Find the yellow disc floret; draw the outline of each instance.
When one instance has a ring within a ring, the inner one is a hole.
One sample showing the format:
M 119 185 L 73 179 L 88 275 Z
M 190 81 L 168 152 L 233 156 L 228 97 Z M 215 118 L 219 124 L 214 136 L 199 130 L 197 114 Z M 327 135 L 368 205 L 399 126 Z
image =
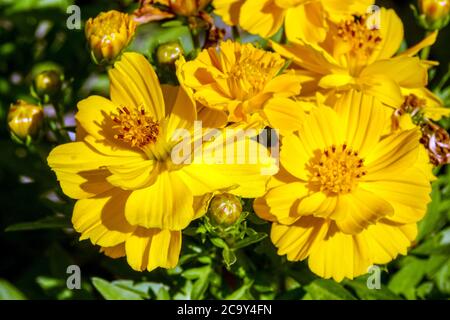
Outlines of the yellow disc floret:
M 319 190 L 328 194 L 339 194 L 351 192 L 357 184 L 359 178 L 367 174 L 364 168 L 363 161 L 359 156 L 357 152 L 348 148 L 346 144 L 338 147 L 333 146 L 317 153 L 315 157 L 310 162 L 309 170 L 311 174 L 310 183 L 311 187 L 319 189 Z
M 118 132 L 115 136 L 116 139 L 129 143 L 133 147 L 137 147 L 142 148 L 151 143 L 155 143 L 159 134 L 160 130 L 159 124 L 153 120 L 151 116 L 148 115 L 143 107 L 142 108 L 130 111 L 127 107 L 123 107 L 118 110 L 118 115 L 113 116 L 113 120 L 116 125 L 112 128 Z

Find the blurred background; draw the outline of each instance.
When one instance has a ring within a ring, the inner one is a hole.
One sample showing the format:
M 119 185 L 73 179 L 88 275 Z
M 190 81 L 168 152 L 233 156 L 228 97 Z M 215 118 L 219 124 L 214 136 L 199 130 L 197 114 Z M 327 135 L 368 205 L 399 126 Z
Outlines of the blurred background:
M 2 252 L 0 263 L 0 299 L 90 299 L 113 298 L 140 299 L 152 298 L 163 299 L 181 298 L 338 299 L 450 299 L 450 174 L 447 168 L 438 168 L 439 180 L 434 184 L 431 204 L 426 217 L 420 224 L 418 240 L 410 254 L 391 263 L 382 273 L 382 290 L 369 290 L 365 285 L 366 277 L 341 283 L 318 279 L 301 263 L 293 264 L 278 256 L 267 238 L 239 251 L 236 263 L 229 267 L 222 260 L 221 251 L 213 244 L 205 247 L 201 239 L 185 236 L 180 267 L 172 271 L 158 270 L 151 273 L 138 273 L 131 270 L 123 259 L 113 260 L 105 257 L 87 241 L 79 242 L 78 235 L 70 228 L 70 218 L 73 202 L 62 194 L 54 176 L 46 164 L 46 156 L 57 140 L 51 137 L 42 137 L 44 142 L 35 147 L 19 143 L 11 138 L 7 124 L 9 105 L 19 99 L 36 102 L 30 92 L 36 75 L 45 70 L 56 70 L 63 77 L 60 103 L 68 130 L 74 126 L 73 115 L 78 101 L 92 94 L 108 95 L 108 81 L 104 68 L 92 63 L 83 30 L 69 30 L 66 25 L 68 7 L 74 3 L 81 8 L 81 26 L 90 17 L 111 9 L 129 12 L 138 6 L 133 1 L 15 0 L 0 0 L 0 245 Z M 450 27 L 440 31 L 437 43 L 431 48 L 430 59 L 439 61 L 440 65 L 430 73 L 430 87 L 434 88 L 448 71 L 450 55 Z M 425 31 L 419 27 L 409 6 L 414 1 L 377 1 L 378 5 L 394 8 L 405 24 L 405 46 L 417 43 L 424 37 Z M 137 48 L 151 57 L 158 46 L 158 35 L 151 28 L 140 33 Z M 73 264 L 80 266 L 82 274 L 82 289 L 70 290 L 66 288 L 67 266 Z M 269 226 L 253 218 L 248 220 L 248 226 L 258 232 L 268 232 Z M 44 105 L 47 117 L 57 117 L 51 105 Z M 441 93 L 449 108 L 449 90 Z M 181 33 L 182 41 L 192 42 L 188 34 Z M 448 129 L 449 121 L 443 120 L 442 125 Z M 161 79 L 167 83 L 173 79 Z

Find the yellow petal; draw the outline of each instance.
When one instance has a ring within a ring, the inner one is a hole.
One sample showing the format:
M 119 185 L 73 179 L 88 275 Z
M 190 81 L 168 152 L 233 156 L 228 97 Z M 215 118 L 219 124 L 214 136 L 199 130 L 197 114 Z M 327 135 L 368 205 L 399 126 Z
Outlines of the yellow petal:
M 295 223 L 291 225 L 284 225 L 276 223 L 273 223 L 271 231 L 271 240 L 278 249 L 278 255 L 287 255 L 288 260 L 293 261 L 303 260 L 309 255 L 311 251 L 325 236 L 328 230 L 328 225 L 325 220 L 312 217 L 303 217 Z
M 301 139 L 295 134 L 290 134 L 282 138 L 282 145 L 280 155 L 280 161 L 283 166 L 289 173 L 302 180 L 307 181 L 309 178 L 310 173 L 307 169 L 307 165 L 310 160 L 313 157 L 313 153 L 316 148 L 305 145 L 305 139 Z
M 178 129 L 190 128 L 193 124 L 196 119 L 196 110 L 195 103 L 192 97 L 188 95 L 186 91 L 181 87 L 179 87 L 176 93 L 176 98 L 172 106 L 168 107 L 171 111 L 168 122 L 167 127 L 167 134 L 169 139 L 171 138 L 174 132 Z
M 339 231 L 334 224 L 330 224 L 326 237 L 316 243 L 310 251 L 308 263 L 310 270 L 323 278 L 327 279 L 332 278 L 336 281 L 340 282 L 345 278 L 352 279 L 360 275 L 367 273 L 369 267 L 372 265 L 370 257 L 371 253 L 366 241 L 358 236 L 347 235 Z
M 416 238 L 417 232 L 417 224 L 413 223 L 414 224 L 399 225 L 384 223 L 381 222 L 371 226 L 357 237 L 362 238 L 367 243 L 371 258 L 373 264 L 385 264 L 396 258 L 399 254 L 406 255 L 408 247 L 410 247 L 412 241 Z
M 386 219 L 400 223 L 415 223 L 422 219 L 425 214 L 427 209 L 427 205 L 430 201 L 430 196 L 431 188 L 429 178 L 423 172 L 416 168 L 405 168 L 390 177 L 379 181 L 361 183 L 361 187 L 381 197 L 389 202 L 394 207 L 394 214 Z
M 310 111 L 310 114 L 305 118 L 303 127 L 298 131 L 298 135 L 307 147 L 307 150 L 315 151 L 320 150 L 322 151 L 333 145 L 337 146 L 343 143 L 343 129 L 336 112 L 332 109 L 328 107 L 323 107 L 321 106 Z
M 144 160 L 146 161 L 141 161 L 131 164 L 120 164 L 108 166 L 108 170 L 112 173 L 107 179 L 107 181 L 114 186 L 119 187 L 125 190 L 133 190 L 143 188 L 155 182 L 157 175 L 159 172 L 159 167 L 160 163 L 156 161 L 150 160 Z
M 121 60 L 114 64 L 114 68 L 109 71 L 109 75 L 111 83 L 110 92 L 112 101 L 119 106 L 124 106 L 130 108 L 135 108 L 142 106 L 154 117 L 154 121 L 159 121 L 164 118 L 165 114 L 164 105 L 164 101 L 159 81 L 151 65 L 143 55 L 136 53 L 129 52 L 123 54 Z
M 239 137 L 232 134 L 229 136 L 220 136 L 214 140 L 217 144 L 204 143 L 201 152 L 196 153 L 192 163 L 183 167 L 179 172 L 180 176 L 190 188 L 194 195 L 200 195 L 211 192 L 224 189 L 228 192 L 244 197 L 252 198 L 260 196 L 265 192 L 265 187 L 270 175 L 276 173 L 278 169 L 275 163 L 275 159 L 270 157 L 266 148 L 261 144 L 245 136 Z
M 368 174 L 364 179 L 366 181 L 389 179 L 389 178 L 414 164 L 418 158 L 420 131 L 416 129 L 406 131 L 402 131 L 391 135 L 380 141 L 367 156 L 365 159 L 365 163 Z
M 228 121 L 228 117 L 226 113 L 223 111 L 207 107 L 201 107 L 198 111 L 197 117 L 198 116 L 198 121 L 202 121 L 202 126 L 205 128 L 220 128 L 225 127 Z
M 193 195 L 189 188 L 178 175 L 176 172 L 161 171 L 153 184 L 145 188 L 133 191 L 127 201 L 125 208 L 125 217 L 130 224 L 148 228 L 159 228 L 173 230 L 181 230 L 187 227 L 194 217 L 193 204 Z
M 270 209 L 270 213 L 276 217 L 278 222 L 285 223 L 298 216 L 297 209 L 298 204 L 302 198 L 306 196 L 308 192 L 308 190 L 305 184 L 298 182 L 283 185 L 272 189 L 268 191 L 264 198 L 267 204 Z
M 384 106 L 374 97 L 352 90 L 343 94 L 335 103 L 334 107 L 341 121 L 342 128 L 345 128 L 344 135 L 344 139 L 346 144 L 359 153 L 363 159 L 366 154 L 372 150 L 379 141 L 384 130 L 386 123 L 390 122 L 390 118 L 393 110 Z
M 78 200 L 75 205 L 72 220 L 75 230 L 81 234 L 80 240 L 89 239 L 93 244 L 97 244 L 104 247 L 109 247 L 117 245 L 125 241 L 136 228 L 132 226 L 125 220 L 124 213 L 124 209 L 129 193 L 116 188 L 94 198 Z
M 348 74 L 344 73 L 340 73 L 336 74 L 333 74 L 327 75 L 321 78 L 319 82 L 319 86 L 326 89 L 347 87 L 348 88 L 355 83 L 355 81 L 354 77 Z
M 432 46 L 436 41 L 438 33 L 438 31 L 433 31 L 435 32 L 432 32 L 421 41 L 412 47 L 409 48 L 398 55 L 396 56 L 406 56 L 411 57 L 415 55 L 421 50 L 426 47 Z
M 418 88 L 426 86 L 428 81 L 428 72 L 426 67 L 421 62 L 419 58 L 415 57 L 398 57 L 387 60 L 379 60 L 366 67 L 361 74 L 361 77 L 377 75 L 383 75 L 388 77 L 397 83 L 399 86 L 409 88 Z
M 242 6 L 240 13 L 239 22 L 240 26 L 245 30 L 249 31 L 250 33 L 257 34 L 263 37 L 269 37 L 275 34 L 281 27 L 284 21 L 285 10 L 275 5 L 272 1 L 250 0 L 246 0 Z
M 301 42 L 287 45 L 281 45 L 271 41 L 271 45 L 274 50 L 287 59 L 292 59 L 296 65 L 320 75 L 325 75 L 333 72 L 338 73 L 344 73 L 346 72 L 331 55 L 324 50 L 317 46 L 315 46 Z
M 262 197 L 258 198 L 256 198 L 253 203 L 253 208 L 258 217 L 259 217 L 264 220 L 268 221 L 275 222 L 277 221 L 277 217 L 271 213 L 271 211 L 268 205 L 267 204 L 266 199 Z
M 151 271 L 158 267 L 167 268 L 173 268 L 177 265 L 180 251 L 181 249 L 181 231 L 176 231 L 138 228 L 127 240 L 125 246 L 128 264 L 136 271 Z
M 202 217 L 202 216 L 206 214 L 209 208 L 209 204 L 214 195 L 214 193 L 209 193 L 202 196 L 194 196 L 193 206 L 194 208 L 195 215 L 193 219 L 197 219 Z
M 120 258 L 125 256 L 126 255 L 125 248 L 125 242 L 124 242 L 115 246 L 109 247 L 103 247 L 99 250 L 107 256 L 114 259 Z
M 377 49 L 372 56 L 370 62 L 374 62 L 376 60 L 387 59 L 392 57 L 399 49 L 403 40 L 404 35 L 404 31 L 402 21 L 397 15 L 394 10 L 382 8 L 380 14 L 379 22 L 380 22 L 379 30 L 381 39 L 381 43 L 378 45 Z
M 307 2 L 302 5 L 287 9 L 286 16 L 285 26 L 287 39 L 290 41 L 295 42 L 299 40 L 303 40 L 307 42 L 316 43 L 322 42 L 325 39 L 327 28 L 324 9 L 321 3 L 319 2 Z
M 239 16 L 242 4 L 246 1 L 243 0 L 214 0 L 214 13 L 221 17 L 224 22 L 228 25 L 237 25 L 239 22 Z
M 332 21 L 338 22 L 349 17 L 349 15 L 358 13 L 361 14 L 365 13 L 368 9 L 375 1 L 373 0 L 353 0 L 349 1 L 333 0 L 321 0 L 321 2 L 329 14 L 329 19 L 334 20 Z
M 113 114 L 117 114 L 119 106 L 104 97 L 96 96 L 92 96 L 80 101 L 77 106 L 78 110 L 76 115 L 76 119 L 81 126 L 85 131 L 87 133 L 98 140 L 109 140 L 112 144 L 117 141 L 114 137 L 114 133 L 112 129 L 113 123 L 112 118 Z
M 312 215 L 316 217 L 328 217 L 334 214 L 336 207 L 338 198 L 335 196 L 328 196 L 322 192 L 315 192 L 303 198 L 300 202 L 298 206 L 298 214 L 304 216 L 308 215 Z
M 278 96 L 283 96 L 287 97 L 301 94 L 300 93 L 301 87 L 300 81 L 301 83 L 301 78 L 294 74 L 289 73 L 287 74 L 282 74 L 271 79 L 266 85 L 263 92 L 274 93 Z
M 56 174 L 64 193 L 73 198 L 78 199 L 87 198 L 105 192 L 113 187 L 106 180 L 110 173 L 106 169 L 107 165 L 122 164 L 131 164 L 141 160 L 139 158 L 129 157 L 120 157 L 120 152 L 117 157 L 106 156 L 97 152 L 84 142 L 75 142 L 58 146 L 51 151 L 47 160 L 49 165 Z
M 387 75 L 379 73 L 377 74 L 372 74 L 364 70 L 361 74 L 357 81 L 358 84 L 361 91 L 368 95 L 372 95 L 388 106 L 395 108 L 399 108 L 403 102 L 404 98 L 401 93 L 401 89 L 398 83 Z M 379 70 L 375 72 L 381 72 L 381 68 Z
M 274 97 L 265 103 L 263 111 L 265 116 L 269 124 L 272 128 L 280 130 L 284 133 L 284 132 L 288 133 L 299 129 L 304 121 L 305 117 L 304 103 L 287 98 L 278 97 Z
M 359 187 L 357 189 L 346 195 L 340 195 L 336 209 L 336 225 L 338 226 L 339 230 L 347 234 L 357 234 L 370 225 L 375 223 L 383 217 L 393 215 L 394 209 L 390 203 L 377 194 L 365 190 Z

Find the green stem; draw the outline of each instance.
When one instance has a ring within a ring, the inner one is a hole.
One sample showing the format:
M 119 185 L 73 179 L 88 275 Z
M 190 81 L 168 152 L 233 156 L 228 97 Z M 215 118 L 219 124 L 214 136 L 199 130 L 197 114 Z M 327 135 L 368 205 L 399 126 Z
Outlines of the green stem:
M 233 26 L 232 29 L 232 33 L 234 41 L 239 42 L 241 42 L 241 38 L 238 28 L 235 26 Z
M 59 128 L 57 129 L 59 137 L 61 137 L 63 141 L 61 142 L 69 142 L 70 138 L 67 131 L 63 128 L 65 128 L 64 117 L 64 108 L 60 103 L 56 101 L 52 101 L 51 104 L 53 107 L 56 113 L 57 121 L 59 125 Z
M 446 73 L 442 78 L 437 86 L 436 85 L 435 91 L 437 92 L 441 92 L 444 86 L 450 78 L 450 63 L 448 66 L 448 69 Z
M 428 47 L 423 48 L 420 54 L 421 59 L 423 60 L 427 60 L 429 57 L 431 49 L 431 46 L 426 46 Z M 425 37 L 427 37 L 433 32 L 428 31 L 427 30 Z

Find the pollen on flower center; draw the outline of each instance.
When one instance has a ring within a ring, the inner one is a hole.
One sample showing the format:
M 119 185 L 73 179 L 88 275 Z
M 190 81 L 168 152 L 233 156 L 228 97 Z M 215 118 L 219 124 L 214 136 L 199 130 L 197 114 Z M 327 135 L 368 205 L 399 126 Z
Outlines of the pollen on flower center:
M 242 47 L 242 52 L 236 63 L 232 66 L 228 72 L 228 79 L 232 82 L 231 84 L 240 87 L 238 88 L 245 90 L 250 95 L 257 93 L 263 90 L 268 81 L 274 77 L 284 65 L 284 60 L 276 54 L 264 51 L 250 46 Z
M 309 170 L 311 174 L 310 181 L 310 185 L 320 189 L 320 191 L 331 194 L 341 194 L 351 192 L 358 182 L 358 179 L 367 174 L 366 170 L 364 168 L 363 159 L 360 158 L 357 152 L 350 149 L 345 144 L 341 146 L 333 146 L 317 153 L 310 163 Z
M 409 94 L 411 95 L 406 96 L 404 101 L 399 110 L 401 110 L 404 112 L 409 113 L 413 115 L 422 110 L 426 105 L 426 100 L 420 98 L 413 94 Z
M 354 16 L 353 19 L 342 22 L 338 25 L 338 37 L 345 43 L 349 46 L 350 52 L 360 56 L 366 57 L 370 56 L 375 49 L 382 40 L 380 31 L 375 26 L 371 27 L 367 21 L 368 14 L 361 16 Z
M 133 147 L 137 147 L 142 148 L 149 144 L 156 142 L 158 136 L 160 131 L 159 124 L 152 119 L 152 117 L 148 115 L 143 107 L 131 111 L 126 107 L 122 107 L 118 109 L 118 115 L 114 115 L 112 118 L 116 125 L 112 127 L 118 132 L 114 137 L 119 140 L 129 143 Z

